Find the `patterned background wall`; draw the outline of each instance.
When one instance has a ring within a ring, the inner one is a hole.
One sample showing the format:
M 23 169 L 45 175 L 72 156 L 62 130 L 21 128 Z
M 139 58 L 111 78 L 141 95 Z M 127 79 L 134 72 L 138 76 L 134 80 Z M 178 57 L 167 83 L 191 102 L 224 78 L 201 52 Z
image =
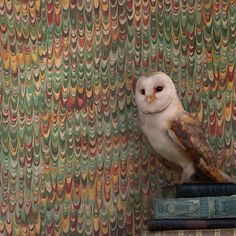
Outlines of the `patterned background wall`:
M 27 235 L 31 234 L 50 235 L 138 235 L 146 228 L 150 210 L 150 201 L 160 190 L 159 183 L 171 182 L 175 175 L 160 165 L 154 157 L 150 155 L 141 138 L 133 94 L 135 82 L 139 75 L 152 71 L 161 70 L 171 75 L 185 108 L 197 115 L 204 124 L 211 143 L 215 148 L 222 168 L 225 172 L 235 175 L 236 139 L 236 5 L 235 1 L 207 1 L 106 0 L 51 1 L 1 0 L 0 7 L 0 234 Z

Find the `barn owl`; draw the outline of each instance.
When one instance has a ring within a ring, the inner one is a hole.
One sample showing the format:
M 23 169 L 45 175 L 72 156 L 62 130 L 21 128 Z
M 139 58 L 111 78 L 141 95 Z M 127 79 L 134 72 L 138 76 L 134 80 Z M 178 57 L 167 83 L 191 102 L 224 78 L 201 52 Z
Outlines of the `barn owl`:
M 178 97 L 173 83 L 170 77 L 166 73 L 158 72 L 150 75 L 139 78 L 136 84 L 135 99 L 137 106 L 142 131 L 154 151 L 161 159 L 164 164 L 175 168 L 182 171 L 181 177 L 175 184 L 180 184 L 190 182 L 197 176 L 197 173 L 208 178 L 211 181 L 220 183 L 227 182 L 235 182 L 227 175 L 218 169 L 217 164 L 216 156 L 208 141 L 201 124 L 192 117 L 189 113 L 185 111 Z

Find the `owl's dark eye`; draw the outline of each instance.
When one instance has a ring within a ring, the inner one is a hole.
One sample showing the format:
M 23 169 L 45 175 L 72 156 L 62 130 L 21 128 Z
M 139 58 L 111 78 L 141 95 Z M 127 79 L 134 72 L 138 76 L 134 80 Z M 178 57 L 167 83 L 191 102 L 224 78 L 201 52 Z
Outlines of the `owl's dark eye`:
M 141 89 L 140 91 L 142 95 L 145 95 L 145 89 Z
M 161 92 L 163 90 L 163 86 L 159 86 L 155 87 L 155 92 L 158 93 L 156 92 Z

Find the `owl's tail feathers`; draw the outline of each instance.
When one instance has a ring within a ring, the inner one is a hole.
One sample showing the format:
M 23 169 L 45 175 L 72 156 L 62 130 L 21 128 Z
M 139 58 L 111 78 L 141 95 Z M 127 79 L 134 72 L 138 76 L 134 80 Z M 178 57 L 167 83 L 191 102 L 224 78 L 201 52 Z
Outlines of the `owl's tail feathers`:
M 236 178 L 235 177 L 231 177 L 221 171 L 220 172 L 223 178 L 222 179 L 223 181 L 221 182 L 230 183 L 236 183 Z

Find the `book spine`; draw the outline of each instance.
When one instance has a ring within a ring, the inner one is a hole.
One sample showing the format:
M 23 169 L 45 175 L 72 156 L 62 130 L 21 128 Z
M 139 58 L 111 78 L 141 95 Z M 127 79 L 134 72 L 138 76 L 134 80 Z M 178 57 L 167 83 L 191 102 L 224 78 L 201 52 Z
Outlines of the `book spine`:
M 236 184 L 226 184 L 222 183 L 224 184 L 184 184 L 176 187 L 175 190 L 175 197 L 178 198 L 197 197 L 201 197 L 220 196 L 228 196 L 236 194 Z
M 154 201 L 154 219 L 201 219 L 224 218 L 236 218 L 236 196 L 225 196 L 223 197 L 213 197 L 191 198 L 184 198 L 158 199 Z
M 177 219 L 173 220 L 151 220 L 148 225 L 150 231 L 154 231 L 171 230 L 175 230 L 194 229 L 213 229 L 228 228 L 232 228 L 236 227 L 236 219 L 213 219 L 209 220 L 209 219 L 202 220 L 198 219 L 194 220 L 186 220 Z

